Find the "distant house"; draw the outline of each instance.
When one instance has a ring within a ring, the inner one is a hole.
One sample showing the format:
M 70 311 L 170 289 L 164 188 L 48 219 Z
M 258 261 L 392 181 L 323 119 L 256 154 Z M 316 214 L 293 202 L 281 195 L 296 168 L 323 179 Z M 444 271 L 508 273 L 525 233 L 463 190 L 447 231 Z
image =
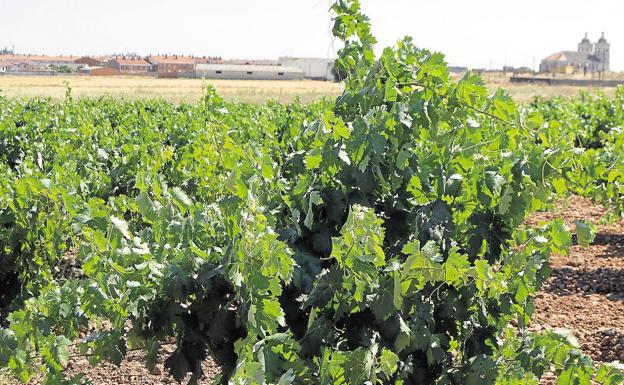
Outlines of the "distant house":
M 84 65 L 74 62 L 79 58 L 72 56 L 58 56 L 36 55 L 31 55 L 10 54 L 6 55 L 0 55 L 0 61 L 7 61 L 13 64 L 24 64 L 21 66 L 31 68 L 34 70 L 43 71 L 53 69 L 54 67 L 59 68 L 67 68 L 74 71 Z
M 296 67 L 282 66 L 250 65 L 224 64 L 197 64 L 195 73 L 197 78 L 216 79 L 254 80 L 299 80 L 304 79 L 304 71 Z
M 6 73 L 8 69 L 12 66 L 12 63 L 11 63 L 7 61 L 0 61 L 0 73 Z
M 551 55 L 541 61 L 540 68 L 540 72 L 549 72 L 570 73 L 579 72 L 588 73 L 609 71 L 610 57 L 610 45 L 605 38 L 603 33 L 600 39 L 595 43 L 591 43 L 586 34 L 582 40 L 578 45 L 577 51 L 561 51 Z
M 159 77 L 176 77 L 178 73 L 194 73 L 196 62 L 194 58 L 174 55 L 166 55 L 164 56 L 151 56 L 146 59 L 152 65 L 153 65 Z
M 280 57 L 278 61 L 279 65 L 300 68 L 304 73 L 305 78 L 317 80 L 326 80 L 335 81 L 336 79 L 334 73 L 334 60 L 321 58 L 311 58 L 289 57 Z
M 110 67 L 94 66 L 88 66 L 80 69 L 79 72 L 90 76 L 111 76 L 120 75 L 120 71 L 118 69 Z
M 115 58 L 108 63 L 110 67 L 118 70 L 120 74 L 133 75 L 148 75 L 152 68 L 151 64 L 145 60 L 137 58 Z
M 77 64 L 81 64 L 86 66 L 93 67 L 103 66 L 105 63 L 105 61 L 101 59 L 94 57 L 84 56 L 74 61 Z
M 197 57 L 193 58 L 196 64 L 221 64 L 225 61 L 220 57 L 208 57 L 204 56 L 202 57 Z

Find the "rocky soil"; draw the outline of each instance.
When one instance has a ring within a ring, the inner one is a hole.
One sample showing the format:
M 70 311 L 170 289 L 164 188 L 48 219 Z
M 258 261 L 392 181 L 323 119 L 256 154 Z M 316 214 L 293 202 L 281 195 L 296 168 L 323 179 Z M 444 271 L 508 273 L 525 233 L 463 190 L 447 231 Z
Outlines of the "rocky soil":
M 81 358 L 71 361 L 66 372 L 70 375 L 75 375 L 81 373 L 85 374 L 84 378 L 95 385 L 177 385 L 178 383 L 164 371 L 162 361 L 175 350 L 175 344 L 170 344 L 163 347 L 159 356 L 160 362 L 156 367 L 153 373 L 150 373 L 145 366 L 144 361 L 144 353 L 140 351 L 130 351 L 120 366 L 108 363 L 102 363 L 94 367 L 90 367 L 88 362 L 85 358 Z M 207 385 L 211 384 L 211 380 L 220 373 L 220 369 L 212 359 L 208 358 L 203 365 L 203 369 L 205 374 L 205 378 L 199 381 L 199 385 Z
M 582 349 L 594 359 L 601 362 L 624 361 L 624 221 L 607 224 L 601 223 L 607 211 L 603 208 L 579 197 L 572 197 L 556 207 L 552 212 L 535 214 L 528 222 L 534 224 L 555 218 L 562 218 L 572 229 L 575 220 L 582 219 L 593 222 L 598 227 L 596 239 L 589 248 L 574 246 L 569 256 L 556 255 L 551 260 L 552 274 L 536 298 L 536 313 L 534 317 L 534 325 L 535 329 L 564 328 L 571 329 L 581 345 Z
M 588 248 L 583 248 L 577 245 L 573 246 L 569 256 L 557 255 L 551 259 L 552 274 L 535 298 L 536 309 L 532 327 L 536 329 L 565 328 L 571 330 L 581 346 L 582 350 L 598 362 L 624 361 L 624 221 L 605 224 L 604 219 L 608 213 L 604 208 L 585 199 L 577 197 L 572 197 L 557 205 L 553 211 L 535 214 L 526 222 L 530 225 L 537 225 L 541 222 L 559 218 L 563 219 L 570 228 L 574 229 L 574 221 L 583 219 L 594 223 L 598 228 L 595 242 Z M 551 376 L 547 376 L 541 384 L 550 385 L 556 382 Z
M 163 345 L 159 355 L 159 362 L 156 366 L 154 371 L 150 372 L 145 366 L 144 351 L 129 351 L 120 366 L 105 362 L 91 367 L 87 358 L 77 354 L 71 357 L 65 373 L 69 378 L 82 374 L 82 379 L 90 382 L 94 385 L 180 385 L 173 378 L 168 375 L 164 369 L 163 362 L 175 349 L 175 343 Z M 198 384 L 203 385 L 212 384 L 212 380 L 220 373 L 220 368 L 209 356 L 202 366 L 205 376 Z M 21 384 L 0 373 L 0 385 L 16 385 Z M 27 385 L 37 385 L 41 383 L 38 379 L 34 379 Z

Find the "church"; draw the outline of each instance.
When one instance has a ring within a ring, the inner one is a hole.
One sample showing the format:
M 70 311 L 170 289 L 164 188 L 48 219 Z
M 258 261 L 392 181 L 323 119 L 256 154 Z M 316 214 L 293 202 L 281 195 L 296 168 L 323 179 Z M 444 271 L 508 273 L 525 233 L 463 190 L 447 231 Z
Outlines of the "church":
M 563 51 L 553 54 L 542 60 L 540 67 L 540 72 L 561 73 L 589 73 L 609 71 L 610 43 L 608 43 L 603 33 L 601 37 L 596 43 L 592 43 L 588 38 L 587 33 L 578 46 L 577 51 Z

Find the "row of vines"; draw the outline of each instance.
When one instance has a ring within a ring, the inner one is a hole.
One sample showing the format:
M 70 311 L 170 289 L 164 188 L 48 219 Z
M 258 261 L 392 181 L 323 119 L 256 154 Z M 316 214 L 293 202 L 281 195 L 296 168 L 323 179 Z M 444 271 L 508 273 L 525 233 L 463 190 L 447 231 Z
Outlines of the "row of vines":
M 104 360 L 119 364 L 130 349 L 144 349 L 147 367 L 154 368 L 161 345 L 174 339 L 177 348 L 164 362 L 172 377 L 194 383 L 202 376 L 201 363 L 210 354 L 223 369 L 217 384 L 392 384 L 419 385 L 536 384 L 545 372 L 556 372 L 560 384 L 623 384 L 624 374 L 616 365 L 598 365 L 582 354 L 572 338 L 563 331 L 529 332 L 534 294 L 549 275 L 549 255 L 566 252 L 574 241 L 587 245 L 593 237 L 592 225 L 577 221 L 574 238 L 561 220 L 536 229 L 522 225 L 529 213 L 546 208 L 555 197 L 571 193 L 589 196 L 622 213 L 624 91 L 611 100 L 585 95 L 577 100 L 537 101 L 520 109 L 504 91 L 489 92 L 480 77 L 470 73 L 454 82 L 442 55 L 417 48 L 408 37 L 376 58 L 371 25 L 355 0 L 338 0 L 334 5 L 334 35 L 345 43 L 335 64 L 345 77 L 343 94 L 335 101 L 257 106 L 224 101 L 210 88 L 199 103 L 175 105 L 164 101 L 129 101 L 67 98 L 62 101 L 0 99 L 0 365 L 25 382 L 38 377 L 46 385 L 81 383 L 81 377 L 65 378 L 64 369 L 72 355 L 86 356 L 93 365 Z

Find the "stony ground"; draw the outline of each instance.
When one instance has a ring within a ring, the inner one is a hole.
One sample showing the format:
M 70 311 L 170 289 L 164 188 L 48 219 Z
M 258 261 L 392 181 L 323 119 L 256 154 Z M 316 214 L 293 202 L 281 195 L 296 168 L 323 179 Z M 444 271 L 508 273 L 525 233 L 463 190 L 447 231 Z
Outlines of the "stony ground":
M 96 385 L 173 385 L 178 383 L 164 372 L 162 363 L 167 356 L 175 350 L 175 344 L 165 345 L 161 351 L 160 358 L 161 363 L 156 366 L 154 373 L 150 373 L 146 368 L 143 360 L 144 354 L 140 351 L 133 351 L 128 354 L 125 359 L 119 367 L 108 363 L 103 363 L 93 368 L 90 368 L 87 360 L 83 358 L 71 362 L 68 368 L 68 372 L 72 375 L 82 373 L 86 374 L 84 378 Z M 203 369 L 206 376 L 204 379 L 200 380 L 199 385 L 206 385 L 211 384 L 211 380 L 219 374 L 220 370 L 213 360 L 209 358 L 203 363 Z
M 549 212 L 537 213 L 527 221 L 530 226 L 561 217 L 573 230 L 575 220 L 584 220 L 593 222 L 598 228 L 596 238 L 590 248 L 583 248 L 577 245 L 573 246 L 569 256 L 557 255 L 551 259 L 552 274 L 535 298 L 536 310 L 532 326 L 535 330 L 555 328 L 565 328 L 571 330 L 581 346 L 582 350 L 598 362 L 624 361 L 624 220 L 606 224 L 602 223 L 608 211 L 584 198 L 572 197 L 558 205 Z M 542 385 L 554 385 L 556 382 L 552 376 L 545 376 Z
M 604 362 L 617 361 L 624 361 L 624 221 L 602 225 L 601 220 L 606 213 L 605 209 L 581 198 L 572 197 L 549 213 L 540 213 L 533 216 L 530 221 L 534 224 L 540 221 L 558 217 L 564 219 L 572 227 L 574 220 L 581 219 L 592 221 L 598 228 L 596 239 L 589 248 L 573 247 L 569 256 L 554 256 L 551 261 L 552 274 L 536 298 L 536 313 L 534 317 L 534 325 L 535 329 L 548 328 L 566 328 L 572 330 L 583 350 L 595 360 Z
M 163 346 L 159 355 L 159 362 L 152 373 L 144 365 L 144 353 L 141 351 L 129 351 L 120 366 L 109 363 L 101 363 L 91 368 L 87 358 L 77 355 L 71 357 L 66 371 L 67 377 L 72 377 L 79 374 L 84 374 L 83 379 L 88 381 L 95 385 L 178 385 L 178 383 L 164 371 L 163 363 L 166 357 L 170 355 L 175 349 L 175 344 L 171 343 Z M 202 364 L 206 377 L 199 381 L 199 385 L 209 385 L 214 378 L 220 373 L 220 368 L 210 357 Z M 9 380 L 7 376 L 0 375 L 0 385 L 18 385 L 19 381 Z M 39 385 L 41 382 L 34 378 L 28 385 Z
M 549 212 L 537 213 L 526 222 L 531 226 L 560 217 L 573 229 L 575 220 L 580 219 L 593 222 L 598 228 L 597 236 L 593 244 L 588 248 L 573 246 L 569 256 L 554 256 L 551 261 L 552 275 L 536 297 L 536 311 L 532 327 L 537 330 L 553 328 L 566 328 L 572 330 L 584 351 L 599 362 L 624 361 L 624 221 L 607 224 L 601 223 L 607 210 L 582 198 L 571 197 Z M 155 373 L 150 373 L 144 366 L 141 352 L 135 351 L 129 353 L 120 367 L 110 364 L 101 364 L 91 368 L 85 358 L 77 357 L 70 362 L 68 372 L 72 374 L 82 373 L 95 385 L 172 385 L 177 383 L 164 372 L 162 363 L 157 366 Z M 219 373 L 219 368 L 210 358 L 203 364 L 206 377 L 200 384 L 209 384 L 211 379 Z M 161 362 L 176 347 L 172 344 L 164 346 L 161 352 Z M 541 382 L 545 385 L 556 384 L 550 375 Z M 0 384 L 6 384 L 0 375 Z

